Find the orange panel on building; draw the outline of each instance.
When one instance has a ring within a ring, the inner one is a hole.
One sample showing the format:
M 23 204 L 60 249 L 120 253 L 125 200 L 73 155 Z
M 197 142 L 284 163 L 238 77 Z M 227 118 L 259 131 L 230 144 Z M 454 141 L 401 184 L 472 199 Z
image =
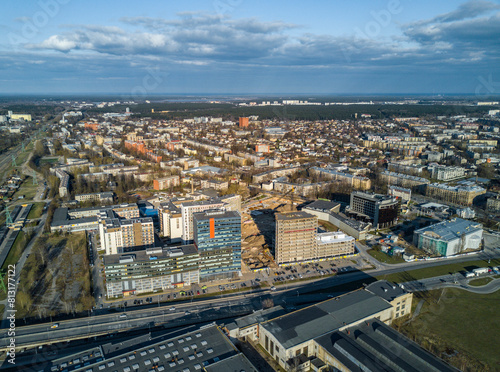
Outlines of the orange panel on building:
M 210 227 L 210 237 L 212 240 L 215 236 L 215 223 L 214 218 L 210 218 L 210 223 L 209 221 Z

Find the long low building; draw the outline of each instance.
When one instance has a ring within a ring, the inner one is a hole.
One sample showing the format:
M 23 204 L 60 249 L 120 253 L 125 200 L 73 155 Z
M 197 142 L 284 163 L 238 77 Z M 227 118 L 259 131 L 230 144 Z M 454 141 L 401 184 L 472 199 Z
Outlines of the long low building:
M 191 285 L 199 282 L 199 256 L 198 251 L 194 245 L 184 245 L 176 248 L 153 248 L 121 254 L 105 255 L 103 259 L 107 293 L 107 297 L 125 296 L 167 289 L 178 288 Z
M 328 358 L 318 350 L 325 347 L 326 337 L 333 332 L 340 332 L 373 319 L 381 323 L 390 324 L 396 319 L 411 313 L 412 294 L 407 292 L 401 288 L 385 281 L 378 281 L 362 289 L 343 295 L 267 321 L 260 324 L 259 329 L 259 343 L 270 356 L 278 362 L 280 366 L 287 371 L 291 371 L 296 368 L 307 370 L 309 363 L 316 358 L 321 358 L 322 365 L 335 366 L 333 358 Z M 345 371 L 350 369 L 339 369 Z

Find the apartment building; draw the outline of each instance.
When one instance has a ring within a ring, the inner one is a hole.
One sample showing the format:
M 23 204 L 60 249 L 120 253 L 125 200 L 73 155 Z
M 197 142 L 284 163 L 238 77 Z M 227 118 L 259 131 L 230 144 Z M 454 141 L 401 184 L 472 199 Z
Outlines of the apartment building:
M 169 238 L 171 243 L 180 242 L 182 237 L 182 214 L 180 208 L 170 201 L 159 204 L 158 210 L 158 215 L 160 226 L 160 234 L 161 236 Z
M 388 194 L 393 197 L 400 198 L 404 204 L 411 200 L 411 189 L 401 187 L 397 186 L 391 185 L 388 190 Z
M 122 253 L 134 247 L 152 247 L 154 244 L 154 229 L 152 217 L 144 217 L 146 218 L 122 219 L 114 218 L 101 220 L 99 227 L 101 246 L 101 248 L 105 250 L 106 255 Z
M 380 175 L 382 181 L 390 185 L 400 186 L 405 188 L 422 187 L 430 183 L 430 181 L 424 178 L 415 176 L 407 175 L 406 174 L 384 171 Z
M 435 183 L 427 185 L 426 190 L 426 195 L 443 201 L 457 204 L 462 205 L 469 206 L 473 204 L 475 198 L 486 193 L 485 189 L 481 187 L 476 185 L 470 186 L 461 185 L 453 186 L 442 184 Z
M 371 180 L 368 178 L 363 176 L 346 173 L 331 169 L 325 169 L 317 167 L 313 167 L 308 170 L 313 174 L 318 174 L 322 177 L 326 179 L 335 180 L 346 184 L 356 189 L 365 190 L 369 190 L 371 187 Z
M 113 196 L 114 196 L 113 192 L 100 192 L 102 193 L 97 193 L 81 194 L 75 195 L 75 200 L 82 202 L 93 201 L 97 201 L 101 203 L 112 203 L 113 201 Z
M 193 214 L 194 236 L 194 244 L 198 250 L 200 257 L 200 275 L 201 279 L 230 277 L 241 271 L 241 215 L 236 211 L 212 210 L 208 210 L 203 212 Z
M 170 176 L 153 180 L 153 188 L 156 190 L 165 190 L 170 188 L 171 187 L 179 186 L 180 184 L 180 176 L 176 175 L 171 175 L 173 176 Z
M 440 181 L 451 181 L 459 179 L 465 177 L 466 171 L 464 168 L 459 167 L 447 166 L 434 163 L 428 165 L 428 169 L 431 174 L 431 178 L 436 179 Z
M 298 212 L 278 213 L 275 214 L 276 221 L 275 246 L 274 252 L 275 254 L 275 260 L 278 265 L 289 263 L 306 261 L 316 258 L 316 239 L 318 223 L 318 217 L 303 211 Z
M 113 254 L 104 256 L 104 272 L 106 280 L 107 297 L 125 296 L 161 290 L 188 286 L 199 282 L 199 257 L 197 249 L 191 244 L 179 247 L 171 248 L 149 248 L 145 250 L 129 252 L 124 254 Z

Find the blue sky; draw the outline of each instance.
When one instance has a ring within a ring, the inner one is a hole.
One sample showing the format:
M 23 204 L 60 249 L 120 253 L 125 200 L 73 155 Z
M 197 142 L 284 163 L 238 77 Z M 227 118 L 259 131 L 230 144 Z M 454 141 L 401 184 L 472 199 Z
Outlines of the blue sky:
M 307 94 L 446 93 L 500 94 L 500 1 L 444 1 L 374 0 L 344 1 L 320 0 L 311 2 L 288 0 L 259 1 L 243 0 L 179 1 L 148 1 L 38 0 L 38 1 L 5 1 L 0 18 L 0 93 L 115 93 L 135 95 L 165 93 L 179 94 L 222 93 L 246 94 L 301 93 Z

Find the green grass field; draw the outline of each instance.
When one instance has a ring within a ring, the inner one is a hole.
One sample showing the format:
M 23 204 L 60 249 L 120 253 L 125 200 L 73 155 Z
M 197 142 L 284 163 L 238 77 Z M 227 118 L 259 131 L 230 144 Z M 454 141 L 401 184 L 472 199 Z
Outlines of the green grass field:
M 37 193 L 38 185 L 33 185 L 33 181 L 32 177 L 28 176 L 23 182 L 20 187 L 13 196 L 13 200 L 16 201 L 19 196 L 24 195 L 24 199 L 21 201 L 31 201 Z
M 27 217 L 27 219 L 32 219 L 39 218 L 42 214 L 45 203 L 43 202 L 36 202 L 38 203 L 33 203 L 33 205 Z
M 500 291 L 487 295 L 476 294 L 458 289 L 445 289 L 431 292 L 437 292 L 432 301 L 426 301 L 420 313 L 414 320 L 400 328 L 403 333 L 427 349 L 441 357 L 459 369 L 466 371 L 498 371 L 500 366 L 500 336 L 500 319 L 497 306 L 500 302 Z
M 383 252 L 374 250 L 375 249 L 371 249 L 367 251 L 370 255 L 380 262 L 391 264 L 403 263 L 405 262 L 401 257 L 391 256 L 388 255 Z
M 469 285 L 472 286 L 482 286 L 487 284 L 493 280 L 491 277 L 486 277 L 484 278 L 480 278 L 469 281 Z
M 483 260 L 471 261 L 463 263 L 458 263 L 446 265 L 443 265 L 427 268 L 411 270 L 377 277 L 377 279 L 384 279 L 389 281 L 398 283 L 444 275 L 452 273 L 456 273 L 462 271 L 469 271 L 475 268 L 480 267 L 496 266 L 500 265 L 500 259 L 494 259 L 489 263 Z

